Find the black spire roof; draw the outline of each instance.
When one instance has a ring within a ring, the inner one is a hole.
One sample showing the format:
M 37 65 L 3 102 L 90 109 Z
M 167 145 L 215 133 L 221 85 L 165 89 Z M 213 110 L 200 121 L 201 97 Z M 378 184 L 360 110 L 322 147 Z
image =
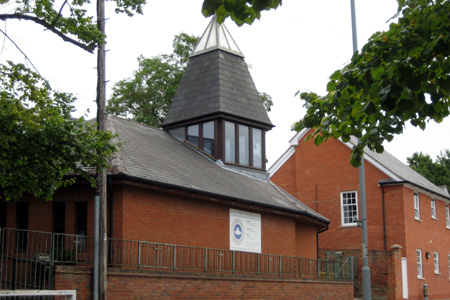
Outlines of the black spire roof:
M 167 116 L 163 124 L 163 128 L 173 128 L 180 124 L 197 120 L 201 118 L 219 115 L 228 116 L 257 124 L 262 127 L 268 129 L 273 127 L 256 88 L 242 54 L 223 24 L 218 25 L 214 17 L 192 54 Z

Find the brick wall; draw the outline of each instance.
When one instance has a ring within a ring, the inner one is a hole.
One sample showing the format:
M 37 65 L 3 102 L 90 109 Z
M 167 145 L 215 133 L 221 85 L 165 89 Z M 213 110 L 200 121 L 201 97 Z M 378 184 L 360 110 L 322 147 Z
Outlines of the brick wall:
M 325 281 L 294 279 L 273 279 L 252 277 L 240 278 L 233 278 L 223 275 L 186 273 L 178 275 L 167 273 L 158 273 L 146 271 L 137 271 L 129 272 L 118 269 L 108 269 L 108 299 L 114 300 L 125 299 L 234 299 L 256 300 L 267 299 L 302 299 L 353 300 L 353 283 L 346 281 Z M 90 271 L 68 267 L 58 267 L 55 276 L 56 289 L 77 289 L 77 299 L 81 300 L 90 299 L 91 283 L 92 275 Z
M 120 207 L 123 220 L 121 236 L 119 238 L 117 230 L 115 236 L 118 238 L 134 240 L 146 240 L 155 242 L 223 249 L 229 249 L 230 245 L 229 236 L 229 217 L 230 203 L 219 199 L 210 200 L 188 195 L 179 195 L 158 190 L 150 189 L 143 186 L 131 186 L 124 184 L 122 188 L 123 198 L 116 197 L 116 208 Z M 261 225 L 262 253 L 267 253 L 291 256 L 316 257 L 316 236 L 317 228 L 298 219 L 288 214 L 282 214 L 272 210 L 263 209 L 253 206 L 237 206 L 233 204 L 233 208 L 260 214 L 261 218 Z
M 436 198 L 437 219 L 431 218 L 431 197 L 427 192 L 409 184 L 379 187 L 379 181 L 390 178 L 366 160 L 365 164 L 368 235 L 368 245 L 370 252 L 379 254 L 371 257 L 371 261 L 385 260 L 379 253 L 388 252 L 391 245 L 397 244 L 402 246 L 401 256 L 407 258 L 407 270 L 409 299 L 423 299 L 422 291 L 424 283 L 428 283 L 430 299 L 450 299 L 450 291 L 449 257 L 450 251 L 450 229 L 446 229 L 445 202 Z M 298 199 L 328 218 L 331 222 L 329 230 L 319 235 L 319 250 L 332 249 L 336 251 L 361 251 L 361 227 L 345 227 L 341 225 L 340 192 L 358 190 L 358 202 L 360 201 L 358 169 L 352 167 L 349 162 L 351 150 L 340 141 L 330 139 L 317 147 L 311 140 L 307 142 L 300 141 L 294 153 L 278 171 L 271 178 L 275 183 L 297 197 Z M 387 270 L 377 269 L 379 265 L 375 264 L 371 266 L 372 276 L 372 287 L 385 286 Z M 417 279 L 417 248 L 423 251 L 423 261 L 424 279 Z M 421 220 L 414 220 L 414 191 L 419 192 Z M 440 273 L 435 274 L 433 252 L 439 252 Z M 383 191 L 384 200 L 385 232 L 383 226 Z M 426 251 L 430 253 L 430 259 L 425 258 Z
M 360 198 L 359 179 L 359 170 L 350 165 L 350 156 L 351 150 L 341 142 L 334 139 L 330 139 L 319 146 L 314 146 L 312 139 L 306 142 L 300 141 L 294 153 L 282 167 L 272 176 L 271 180 L 304 203 L 328 218 L 331 222 L 329 230 L 319 235 L 319 245 L 320 249 L 360 249 L 361 239 L 361 229 L 355 226 L 351 227 L 341 226 L 341 216 L 340 193 L 346 191 L 358 191 L 358 203 Z M 388 179 L 388 177 L 370 164 L 365 163 L 366 179 L 366 196 L 368 220 L 368 234 L 370 242 L 369 247 L 374 250 L 384 250 L 383 232 L 379 227 L 382 222 L 382 193 L 377 181 L 381 179 Z M 360 217 L 360 205 L 358 205 L 359 215 Z
M 262 253 L 316 258 L 316 240 L 317 224 L 312 224 L 297 215 L 272 209 L 207 197 L 198 194 L 186 193 L 140 184 L 136 184 L 125 181 L 113 182 L 113 194 L 114 198 L 113 211 L 113 237 L 118 239 L 137 240 L 190 246 L 223 249 L 230 249 L 229 224 L 230 208 L 261 214 L 261 233 Z M 87 185 L 80 184 L 59 190 L 55 195 L 53 202 L 47 202 L 36 199 L 23 199 L 29 203 L 29 229 L 33 230 L 50 232 L 54 230 L 53 211 L 53 203 L 65 201 L 65 232 L 69 234 L 76 232 L 75 202 L 87 202 L 88 220 L 87 236 L 93 236 L 94 230 L 94 197 L 95 191 Z M 7 203 L 7 226 L 12 228 L 16 227 L 15 209 L 16 203 Z

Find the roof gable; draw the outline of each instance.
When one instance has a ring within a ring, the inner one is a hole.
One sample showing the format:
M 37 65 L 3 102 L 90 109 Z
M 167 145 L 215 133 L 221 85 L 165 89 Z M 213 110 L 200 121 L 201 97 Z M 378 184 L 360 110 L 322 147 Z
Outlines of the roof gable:
M 446 190 L 437 186 L 386 151 L 379 153 L 372 151 L 366 147 L 364 150 L 364 159 L 389 177 L 391 180 L 382 182 L 387 183 L 409 183 L 428 191 L 434 194 L 450 200 L 450 196 Z M 290 147 L 285 152 L 269 169 L 270 176 L 273 176 L 290 157 L 295 153 L 295 149 L 298 145 L 299 141 L 305 137 L 311 129 L 305 129 L 295 134 L 290 141 Z M 339 141 L 351 149 L 356 145 L 357 141 L 356 137 L 352 137 L 350 141 L 346 143 L 339 139 Z

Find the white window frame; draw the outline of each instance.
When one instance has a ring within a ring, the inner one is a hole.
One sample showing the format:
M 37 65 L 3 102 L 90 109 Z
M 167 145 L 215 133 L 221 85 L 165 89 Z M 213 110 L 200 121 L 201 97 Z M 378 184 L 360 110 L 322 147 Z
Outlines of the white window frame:
M 437 219 L 436 208 L 436 201 L 433 197 L 431 200 L 431 216 L 433 219 Z
M 414 206 L 415 218 L 416 220 L 420 220 L 420 203 L 419 194 L 418 192 L 414 192 Z
M 450 211 L 449 204 L 446 204 L 445 207 L 446 223 L 446 228 L 450 229 Z
M 448 254 L 448 258 L 449 264 L 448 262 L 449 268 L 449 281 L 450 279 L 450 254 Z
M 421 249 L 417 249 L 416 251 L 417 269 L 418 274 L 417 277 L 421 279 L 423 278 L 423 264 L 422 255 L 422 251 Z
M 436 274 L 440 274 L 439 261 L 439 254 L 438 252 L 434 252 L 434 256 L 433 254 L 434 260 L 434 273 Z
M 346 191 L 340 193 L 341 216 L 341 225 L 346 227 L 353 226 L 357 226 L 358 222 L 358 196 L 357 191 Z M 352 217 L 353 221 L 351 222 L 346 222 L 346 216 L 345 218 L 346 212 L 346 207 L 352 206 L 356 204 L 356 217 L 354 214 Z M 345 204 L 344 206 L 344 195 L 346 194 L 350 194 L 354 192 L 355 204 Z

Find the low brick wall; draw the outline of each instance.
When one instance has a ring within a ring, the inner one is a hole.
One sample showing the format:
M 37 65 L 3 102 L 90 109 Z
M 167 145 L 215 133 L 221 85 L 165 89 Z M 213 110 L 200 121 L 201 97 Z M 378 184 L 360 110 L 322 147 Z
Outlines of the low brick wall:
M 287 279 L 268 278 L 252 276 L 240 276 L 217 274 L 159 272 L 155 271 L 116 269 L 108 269 L 108 299 L 114 300 L 119 299 L 243 299 L 247 300 L 276 299 L 326 299 L 353 300 L 353 282 L 347 281 L 314 280 L 297 278 Z M 77 289 L 77 300 L 92 299 L 91 295 L 92 285 L 92 274 L 91 269 L 67 266 L 56 266 L 55 275 L 55 289 Z

